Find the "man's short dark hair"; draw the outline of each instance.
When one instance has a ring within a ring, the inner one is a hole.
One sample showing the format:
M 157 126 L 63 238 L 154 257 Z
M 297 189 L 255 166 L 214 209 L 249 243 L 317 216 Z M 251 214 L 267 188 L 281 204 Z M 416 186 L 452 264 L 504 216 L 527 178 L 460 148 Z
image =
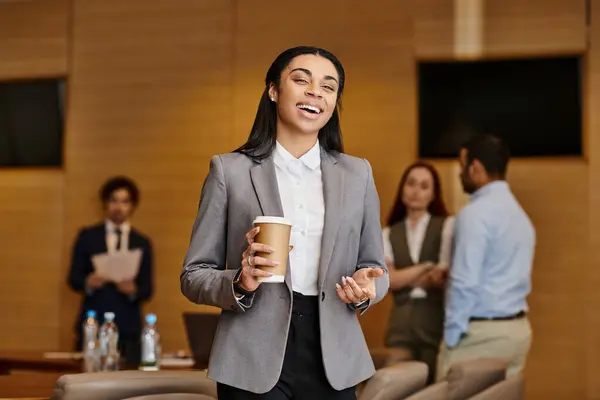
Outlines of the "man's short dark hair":
M 100 197 L 103 203 L 104 204 L 108 203 L 113 193 L 118 190 L 123 189 L 127 190 L 129 194 L 131 201 L 134 206 L 137 206 L 139 199 L 139 191 L 135 183 L 130 179 L 126 177 L 122 176 L 118 176 L 112 178 L 105 182 L 100 191 Z
M 489 176 L 505 179 L 507 168 L 510 155 L 508 147 L 500 137 L 488 134 L 481 134 L 475 136 L 461 147 L 467 150 L 467 165 L 470 165 L 474 160 L 478 160 L 484 167 Z

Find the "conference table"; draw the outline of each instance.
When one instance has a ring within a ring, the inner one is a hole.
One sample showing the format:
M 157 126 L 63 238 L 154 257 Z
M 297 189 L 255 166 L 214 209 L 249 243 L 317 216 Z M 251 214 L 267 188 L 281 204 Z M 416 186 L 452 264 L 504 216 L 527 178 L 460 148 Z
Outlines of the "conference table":
M 0 351 L 0 375 L 7 375 L 14 371 L 56 372 L 67 373 L 76 373 L 81 371 L 81 358 L 75 353 L 40 352 L 38 351 Z
M 63 375 L 81 372 L 81 353 L 59 352 L 25 351 L 0 351 L 0 400 L 8 398 L 31 399 L 45 399 L 49 398 L 57 380 Z M 172 370 L 183 370 L 196 369 L 193 360 L 186 355 L 180 356 L 173 354 L 165 354 L 161 362 L 161 369 Z

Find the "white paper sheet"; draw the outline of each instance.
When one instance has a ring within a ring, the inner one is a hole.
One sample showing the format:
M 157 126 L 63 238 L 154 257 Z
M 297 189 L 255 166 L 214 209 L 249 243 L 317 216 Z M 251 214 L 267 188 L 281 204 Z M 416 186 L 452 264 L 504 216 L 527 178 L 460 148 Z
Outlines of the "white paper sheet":
M 92 257 L 92 261 L 96 274 L 106 279 L 117 283 L 130 280 L 134 280 L 138 273 L 141 262 L 142 253 L 142 249 L 133 249 L 135 250 L 121 251 L 110 253 L 105 253 L 96 255 Z

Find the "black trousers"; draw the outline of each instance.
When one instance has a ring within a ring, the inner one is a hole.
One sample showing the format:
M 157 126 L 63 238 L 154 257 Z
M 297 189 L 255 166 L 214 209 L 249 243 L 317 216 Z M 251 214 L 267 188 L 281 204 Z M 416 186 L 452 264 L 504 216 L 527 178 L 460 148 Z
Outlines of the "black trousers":
M 294 292 L 291 322 L 281 376 L 273 389 L 264 394 L 256 394 L 218 383 L 217 388 L 219 400 L 285 400 L 289 399 L 300 400 L 356 400 L 355 387 L 339 391 L 332 388 L 326 377 L 323 363 L 321 347 L 318 308 L 318 296 L 307 296 Z

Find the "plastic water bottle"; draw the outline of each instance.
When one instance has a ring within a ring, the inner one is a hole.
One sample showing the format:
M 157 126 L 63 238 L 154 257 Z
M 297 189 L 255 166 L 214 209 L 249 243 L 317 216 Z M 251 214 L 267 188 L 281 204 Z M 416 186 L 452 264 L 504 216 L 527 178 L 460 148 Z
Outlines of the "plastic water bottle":
M 156 371 L 160 369 L 161 349 L 160 340 L 160 336 L 156 328 L 156 324 L 157 318 L 155 314 L 147 314 L 146 319 L 146 325 L 142 331 L 141 340 L 141 361 L 139 369 L 146 371 Z
M 96 372 L 99 368 L 99 362 L 98 345 L 97 341 L 98 337 L 98 323 L 96 317 L 96 312 L 90 309 L 86 314 L 86 318 L 82 327 L 82 334 L 83 372 Z
M 100 328 L 99 336 L 100 350 L 100 371 L 115 371 L 119 369 L 119 358 L 118 343 L 119 335 L 117 326 L 114 322 L 115 314 L 112 312 L 105 312 L 104 317 L 105 321 Z

